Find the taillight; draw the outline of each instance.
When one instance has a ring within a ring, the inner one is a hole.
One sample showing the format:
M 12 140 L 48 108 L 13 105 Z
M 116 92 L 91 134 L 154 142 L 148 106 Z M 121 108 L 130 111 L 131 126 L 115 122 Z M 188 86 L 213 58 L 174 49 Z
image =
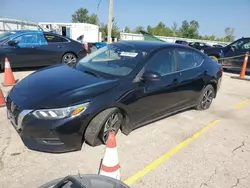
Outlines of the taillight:
M 87 51 L 88 49 L 88 47 L 85 43 L 82 47 Z

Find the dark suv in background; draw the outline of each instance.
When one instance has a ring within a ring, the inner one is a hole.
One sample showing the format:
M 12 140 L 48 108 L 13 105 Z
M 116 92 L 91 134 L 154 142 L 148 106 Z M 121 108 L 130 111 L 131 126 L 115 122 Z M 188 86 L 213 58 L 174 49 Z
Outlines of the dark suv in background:
M 175 43 L 184 45 L 188 46 L 188 42 L 184 40 L 176 40 Z
M 199 50 L 202 50 L 206 48 L 211 48 L 212 46 L 202 42 L 193 42 L 189 43 L 189 46 L 195 48 Z
M 209 48 L 205 48 L 203 52 L 212 58 L 219 61 L 225 69 L 226 68 L 241 68 L 245 57 L 246 52 L 250 52 L 250 37 L 246 37 L 246 38 L 243 37 L 235 41 L 224 47 L 218 48 L 213 47 Z M 250 70 L 250 63 L 247 64 L 247 69 Z M 226 58 L 228 59 L 221 60 L 219 59 L 222 58 Z M 233 58 L 229 58 L 230 57 L 235 57 Z

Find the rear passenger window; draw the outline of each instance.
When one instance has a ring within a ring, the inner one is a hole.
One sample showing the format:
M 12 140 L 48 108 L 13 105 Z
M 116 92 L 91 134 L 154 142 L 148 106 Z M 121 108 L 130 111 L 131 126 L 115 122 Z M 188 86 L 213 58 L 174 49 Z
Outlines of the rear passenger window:
M 178 49 L 177 52 L 177 58 L 178 62 L 179 70 L 191 69 L 200 66 L 202 64 L 203 60 L 204 59 L 202 55 L 192 50 L 184 49 Z
M 55 43 L 63 42 L 67 42 L 69 41 L 61 37 L 54 35 L 44 34 L 46 35 L 44 35 L 48 43 L 54 43 L 57 42 Z

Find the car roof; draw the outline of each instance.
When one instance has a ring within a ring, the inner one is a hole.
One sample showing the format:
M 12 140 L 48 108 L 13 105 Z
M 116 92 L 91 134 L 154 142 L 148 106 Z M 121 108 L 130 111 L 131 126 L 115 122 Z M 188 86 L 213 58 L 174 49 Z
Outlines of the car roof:
M 131 45 L 136 48 L 140 50 L 148 52 L 162 47 L 180 46 L 183 46 L 175 43 L 172 43 L 157 41 L 138 40 L 122 40 L 124 41 L 120 41 L 116 43 Z
M 10 35 L 9 38 L 11 39 L 17 36 L 18 35 L 25 33 L 33 33 L 48 34 L 52 34 L 57 36 L 64 37 L 68 39 L 70 39 L 64 36 L 62 36 L 56 33 L 52 32 L 47 32 L 40 30 L 10 30 L 12 31 L 8 31 L 6 32 L 13 33 L 13 35 Z

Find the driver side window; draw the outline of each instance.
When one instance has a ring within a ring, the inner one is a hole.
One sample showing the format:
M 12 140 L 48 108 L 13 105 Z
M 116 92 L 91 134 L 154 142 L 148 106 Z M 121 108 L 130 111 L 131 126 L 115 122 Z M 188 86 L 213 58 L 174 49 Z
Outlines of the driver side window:
M 162 76 L 164 76 L 173 72 L 177 70 L 176 69 L 174 58 L 174 55 L 173 50 L 165 49 L 162 50 L 158 52 L 150 59 L 145 67 L 145 70 L 148 71 L 152 71 L 158 73 Z
M 19 36 L 13 39 L 16 40 L 18 41 L 18 46 L 21 47 L 28 47 L 36 45 L 39 45 L 38 38 L 37 34 L 26 34 Z

